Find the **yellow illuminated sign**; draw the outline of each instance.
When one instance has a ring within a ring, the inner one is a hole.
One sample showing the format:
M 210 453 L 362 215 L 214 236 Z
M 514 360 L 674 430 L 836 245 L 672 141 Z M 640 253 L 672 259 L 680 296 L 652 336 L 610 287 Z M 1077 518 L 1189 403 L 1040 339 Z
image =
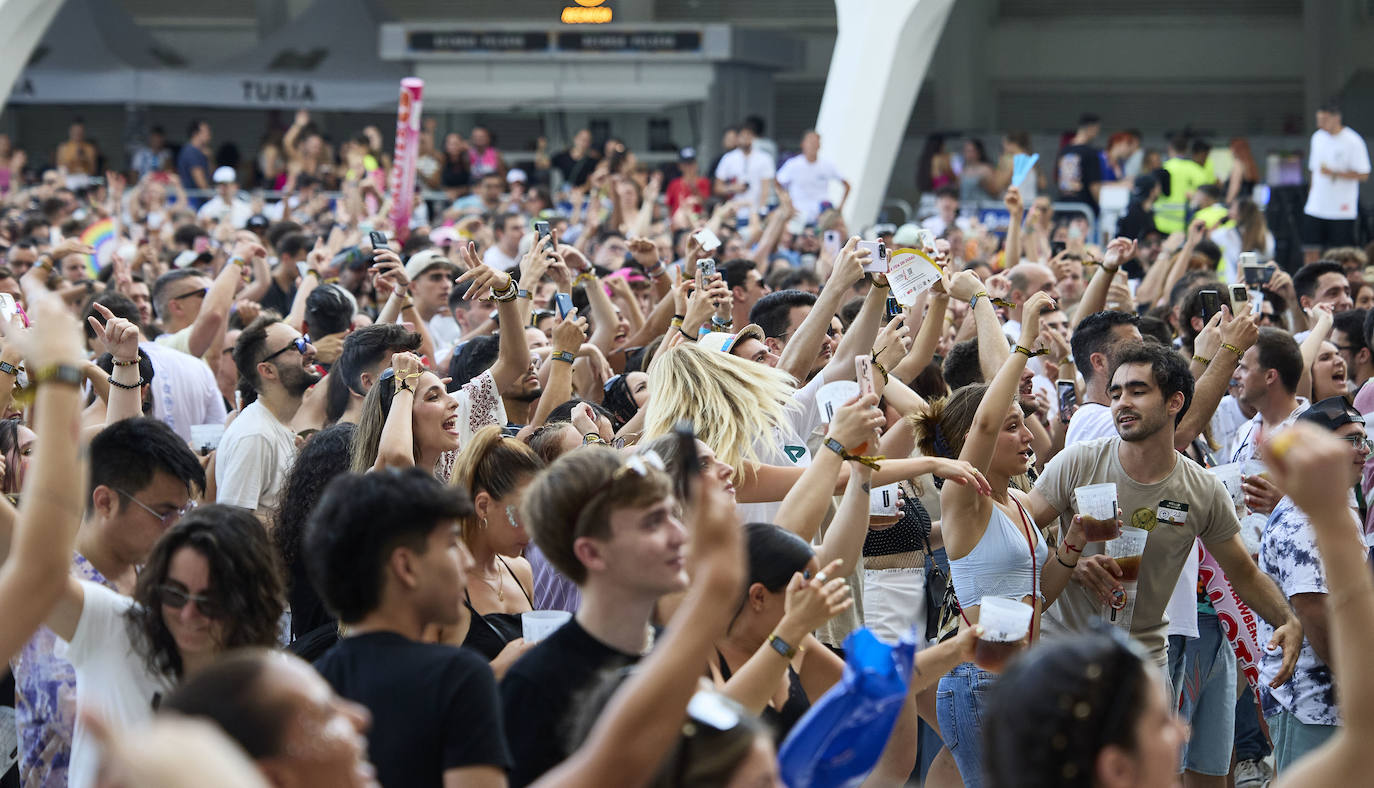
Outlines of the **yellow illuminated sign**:
M 580 7 L 566 7 L 562 9 L 561 22 L 569 24 L 600 24 L 612 21 L 613 13 L 611 8 L 602 6 L 605 0 L 574 0 Z

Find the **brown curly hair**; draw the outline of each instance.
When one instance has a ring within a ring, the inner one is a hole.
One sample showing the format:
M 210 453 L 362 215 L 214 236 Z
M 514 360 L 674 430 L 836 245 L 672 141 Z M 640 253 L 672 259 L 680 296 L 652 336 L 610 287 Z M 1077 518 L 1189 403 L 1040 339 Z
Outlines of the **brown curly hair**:
M 209 565 L 210 587 L 207 592 L 225 612 L 219 619 L 224 627 L 223 641 L 218 644 L 222 651 L 251 646 L 275 647 L 279 620 L 285 608 L 284 583 L 277 556 L 264 527 L 251 512 L 235 507 L 211 504 L 189 512 L 157 541 L 138 579 L 133 596 L 135 603 L 125 615 L 131 637 L 151 672 L 181 679 L 184 667 L 178 647 L 163 618 L 163 591 L 173 556 L 185 546 L 199 553 Z

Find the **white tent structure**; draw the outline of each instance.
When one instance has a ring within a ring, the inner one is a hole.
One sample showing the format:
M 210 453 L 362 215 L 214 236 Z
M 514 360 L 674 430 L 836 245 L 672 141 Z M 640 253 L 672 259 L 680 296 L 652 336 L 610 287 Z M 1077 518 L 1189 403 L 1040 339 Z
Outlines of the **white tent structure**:
M 9 100 L 17 104 L 132 104 L 150 106 L 189 106 L 234 109 L 295 108 L 356 111 L 395 107 L 400 79 L 410 74 L 407 64 L 380 60 L 378 52 L 377 21 L 367 0 L 320 0 L 249 50 L 219 64 L 189 67 L 178 54 L 161 46 L 116 3 L 105 0 L 66 0 L 11 92 Z

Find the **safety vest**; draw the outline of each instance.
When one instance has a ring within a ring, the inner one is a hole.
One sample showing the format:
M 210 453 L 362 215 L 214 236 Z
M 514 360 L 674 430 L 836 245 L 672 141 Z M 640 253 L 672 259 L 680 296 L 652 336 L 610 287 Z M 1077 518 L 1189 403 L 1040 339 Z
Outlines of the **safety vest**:
M 1188 197 L 1198 186 L 1215 181 L 1215 176 L 1209 176 L 1205 169 L 1190 159 L 1182 157 L 1173 157 L 1164 162 L 1163 169 L 1170 174 L 1170 192 L 1161 195 L 1155 202 L 1153 210 L 1156 228 L 1166 235 L 1186 230 Z

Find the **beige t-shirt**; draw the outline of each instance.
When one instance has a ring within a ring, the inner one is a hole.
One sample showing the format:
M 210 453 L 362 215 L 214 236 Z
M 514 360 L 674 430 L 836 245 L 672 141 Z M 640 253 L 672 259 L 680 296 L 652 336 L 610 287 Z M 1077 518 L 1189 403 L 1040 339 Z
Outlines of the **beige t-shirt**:
M 1230 497 L 1217 477 L 1184 455 L 1176 454 L 1174 469 L 1163 481 L 1149 485 L 1137 483 L 1126 475 L 1118 456 L 1120 437 L 1109 437 L 1071 445 L 1053 458 L 1034 487 L 1062 516 L 1064 529 L 1076 511 L 1073 489 L 1089 484 L 1115 482 L 1125 524 L 1150 531 L 1143 557 L 1132 619 L 1132 635 L 1148 648 L 1159 665 L 1166 661 L 1166 628 L 1165 609 L 1196 538 L 1207 544 L 1228 540 L 1240 530 Z M 1044 615 L 1044 631 L 1048 634 L 1081 631 L 1103 616 L 1104 609 L 1096 596 L 1072 581 Z M 1084 555 L 1104 553 L 1104 542 L 1087 544 Z

